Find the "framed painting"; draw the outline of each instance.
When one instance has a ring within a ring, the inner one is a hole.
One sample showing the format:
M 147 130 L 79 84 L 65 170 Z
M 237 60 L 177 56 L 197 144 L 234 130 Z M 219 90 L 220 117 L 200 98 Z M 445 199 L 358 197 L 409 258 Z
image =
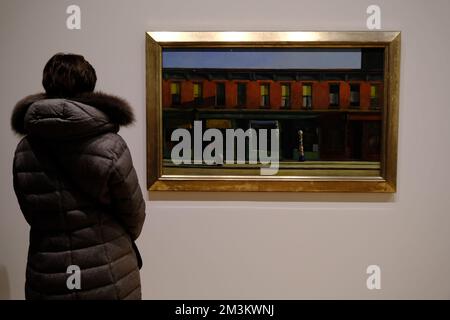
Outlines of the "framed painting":
M 147 32 L 146 37 L 147 145 L 147 184 L 149 190 L 197 191 L 376 192 L 396 192 L 400 49 L 400 32 L 372 32 Z

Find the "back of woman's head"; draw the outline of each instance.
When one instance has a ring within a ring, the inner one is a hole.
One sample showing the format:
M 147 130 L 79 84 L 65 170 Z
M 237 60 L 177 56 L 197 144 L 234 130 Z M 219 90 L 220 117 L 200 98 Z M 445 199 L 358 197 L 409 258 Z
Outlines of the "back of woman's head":
M 44 67 L 42 83 L 47 95 L 53 97 L 67 98 L 75 96 L 82 93 L 95 91 L 94 90 L 97 78 L 95 70 L 89 62 L 85 60 L 82 55 L 58 53 L 51 58 Z

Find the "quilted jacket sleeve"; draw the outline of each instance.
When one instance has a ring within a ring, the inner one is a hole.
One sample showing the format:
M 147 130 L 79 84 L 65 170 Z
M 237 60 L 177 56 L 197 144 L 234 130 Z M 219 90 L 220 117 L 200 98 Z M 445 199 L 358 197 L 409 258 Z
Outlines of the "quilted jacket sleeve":
M 131 155 L 125 141 L 119 137 L 118 143 L 120 150 L 117 154 L 117 158 L 114 159 L 109 177 L 108 186 L 111 199 L 112 209 L 114 214 L 123 224 L 129 233 L 133 240 L 137 239 L 141 232 L 145 218 L 145 203 L 138 181 L 137 175 L 133 166 Z

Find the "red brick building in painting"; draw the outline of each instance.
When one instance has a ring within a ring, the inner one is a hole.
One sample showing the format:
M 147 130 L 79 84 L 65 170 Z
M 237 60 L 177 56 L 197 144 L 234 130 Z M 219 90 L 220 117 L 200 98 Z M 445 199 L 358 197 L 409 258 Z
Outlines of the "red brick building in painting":
M 240 78 L 230 78 L 236 75 L 232 70 L 185 70 L 165 70 L 166 77 L 163 81 L 163 91 L 162 100 L 163 108 L 171 107 L 176 108 L 188 107 L 203 108 L 247 109 L 298 110 L 328 110 L 332 109 L 345 110 L 373 111 L 381 108 L 380 101 L 382 100 L 383 80 L 341 80 L 340 77 L 348 77 L 352 75 L 352 71 L 333 71 L 334 79 L 318 80 L 313 80 L 314 73 L 308 70 L 309 80 L 291 80 L 288 76 L 283 77 L 279 70 L 274 71 L 266 70 L 255 71 L 251 70 L 245 76 L 249 78 L 244 80 L 243 69 L 238 70 Z M 336 94 L 337 100 L 329 99 L 332 94 Z M 276 78 L 280 74 L 280 80 Z
M 215 127 L 219 129 L 236 128 L 278 128 L 280 132 L 280 152 L 281 160 L 291 161 L 298 160 L 298 131 L 302 130 L 304 134 L 304 145 L 306 160 L 380 161 L 381 131 L 384 86 L 383 81 L 383 69 L 379 66 L 372 67 L 363 61 L 362 69 L 303 70 L 287 69 L 209 69 L 163 68 L 162 99 L 164 126 L 165 158 L 170 155 L 170 133 L 178 127 L 191 128 L 193 120 L 202 120 L 205 128 Z

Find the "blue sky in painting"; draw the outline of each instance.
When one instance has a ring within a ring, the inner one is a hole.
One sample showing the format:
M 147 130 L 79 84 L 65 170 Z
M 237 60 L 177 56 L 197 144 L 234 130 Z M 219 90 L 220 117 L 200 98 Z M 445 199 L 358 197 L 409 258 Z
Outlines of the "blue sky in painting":
M 199 49 L 187 50 L 167 49 L 163 51 L 163 68 L 234 68 L 267 69 L 361 69 L 361 51 L 350 49 L 285 49 L 256 49 L 252 50 L 244 49 Z

